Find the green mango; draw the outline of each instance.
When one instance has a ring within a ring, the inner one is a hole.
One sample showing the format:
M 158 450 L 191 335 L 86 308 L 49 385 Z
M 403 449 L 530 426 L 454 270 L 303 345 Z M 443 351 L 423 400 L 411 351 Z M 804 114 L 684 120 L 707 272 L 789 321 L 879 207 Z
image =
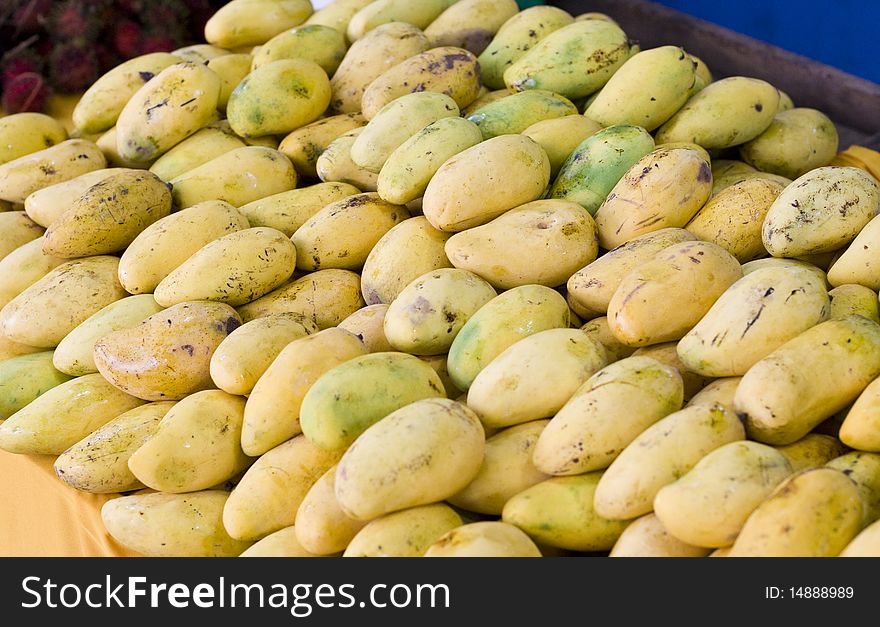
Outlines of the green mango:
M 583 98 L 600 89 L 629 57 L 630 46 L 625 33 L 616 24 L 599 20 L 589 20 L 571 24 L 553 32 L 528 51 L 504 72 L 505 85 L 512 91 L 522 91 L 532 89 L 541 89 L 553 91 L 571 99 Z
M 608 194 L 634 163 L 654 149 L 654 141 L 643 127 L 628 125 L 616 125 L 607 128 L 589 137 L 574 150 L 563 165 L 548 194 L 548 198 L 559 198 L 577 202 L 594 215 Z
M 577 107 L 568 99 L 555 93 L 543 90 L 531 90 L 507 96 L 478 109 L 466 118 L 476 124 L 481 130 L 483 139 L 489 139 L 499 135 L 520 133 L 533 124 L 543 120 L 578 114 Z
M 480 65 L 483 84 L 492 89 L 501 89 L 505 87 L 503 75 L 505 70 L 541 40 L 556 30 L 573 23 L 573 18 L 568 12 L 553 6 L 537 6 L 526 9 L 515 15 L 505 22 L 487 47 L 478 58 Z

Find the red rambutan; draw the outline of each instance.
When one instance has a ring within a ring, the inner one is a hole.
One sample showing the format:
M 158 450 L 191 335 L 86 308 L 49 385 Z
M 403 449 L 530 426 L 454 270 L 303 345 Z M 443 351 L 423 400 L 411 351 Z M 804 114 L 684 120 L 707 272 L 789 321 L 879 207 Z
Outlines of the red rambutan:
M 150 34 L 143 37 L 141 45 L 141 54 L 145 54 L 155 52 L 167 52 L 175 49 L 179 47 L 179 42 L 170 36 L 161 34 Z
M 130 58 L 138 55 L 141 43 L 142 29 L 140 25 L 131 20 L 124 20 L 112 29 L 113 43 L 114 47 L 123 58 Z
M 2 106 L 6 113 L 10 114 L 29 111 L 34 112 L 40 112 L 45 110 L 51 91 L 46 81 L 42 75 L 34 72 L 28 72 L 19 75 L 4 85 L 2 97 Z
M 11 22 L 16 33 L 35 33 L 42 29 L 45 17 L 51 9 L 53 4 L 52 0 L 19 0 L 11 14 Z M 4 9 L 2 13 L 6 13 Z
M 67 43 L 56 46 L 49 58 L 50 77 L 55 87 L 64 92 L 77 92 L 86 89 L 97 79 L 100 71 L 93 46 Z
M 86 3 L 82 0 L 67 0 L 58 4 L 53 10 L 49 21 L 48 30 L 55 41 L 65 41 L 80 37 L 86 37 L 87 32 L 94 29 L 90 27 L 88 13 L 86 9 Z
M 41 70 L 41 60 L 36 54 L 27 50 L 22 50 L 7 58 L 3 57 L 2 84 L 7 84 L 21 74 L 30 73 L 39 73 Z

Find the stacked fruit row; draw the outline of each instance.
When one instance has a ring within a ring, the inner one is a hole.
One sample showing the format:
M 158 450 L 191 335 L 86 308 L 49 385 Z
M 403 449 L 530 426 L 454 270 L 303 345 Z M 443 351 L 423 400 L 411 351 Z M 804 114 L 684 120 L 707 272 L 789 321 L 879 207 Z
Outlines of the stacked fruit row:
M 623 555 L 877 555 L 880 536 L 880 328 L 874 248 L 880 245 L 880 185 L 865 168 L 829 166 L 837 151 L 837 132 L 825 114 L 796 106 L 770 83 L 742 76 L 714 81 L 707 67 L 676 45 L 641 51 L 609 17 L 538 6 L 518 13 L 514 0 L 338 0 L 315 14 L 306 0 L 233 0 L 207 22 L 206 44 L 132 59 L 103 76 L 84 94 L 73 114 L 77 138 L 48 117 L 23 113 L 0 120 L 0 243 L 0 448 L 15 453 L 55 455 L 58 478 L 80 491 L 125 494 L 102 509 L 107 530 L 122 544 L 149 555 L 553 555 L 587 551 Z

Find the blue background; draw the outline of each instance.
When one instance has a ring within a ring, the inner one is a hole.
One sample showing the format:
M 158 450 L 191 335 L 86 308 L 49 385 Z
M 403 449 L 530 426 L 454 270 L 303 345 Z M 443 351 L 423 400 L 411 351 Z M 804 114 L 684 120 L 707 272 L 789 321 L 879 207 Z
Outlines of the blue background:
M 836 67 L 855 75 L 880 83 L 880 0 L 832 0 L 825 2 L 810 0 L 742 0 L 736 1 L 658 0 L 662 4 L 729 28 Z

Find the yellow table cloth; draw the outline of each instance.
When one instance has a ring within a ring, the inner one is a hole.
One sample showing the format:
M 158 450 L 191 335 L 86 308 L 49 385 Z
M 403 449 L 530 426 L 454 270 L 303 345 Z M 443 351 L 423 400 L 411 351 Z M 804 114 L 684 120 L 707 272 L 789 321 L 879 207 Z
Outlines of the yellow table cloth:
M 54 457 L 17 455 L 0 450 L 0 548 L 0 557 L 91 557 L 134 556 L 138 554 L 121 546 L 105 531 L 100 514 L 101 506 L 108 500 L 120 495 L 97 495 L 80 492 L 66 485 L 56 477 L 53 469 Z

